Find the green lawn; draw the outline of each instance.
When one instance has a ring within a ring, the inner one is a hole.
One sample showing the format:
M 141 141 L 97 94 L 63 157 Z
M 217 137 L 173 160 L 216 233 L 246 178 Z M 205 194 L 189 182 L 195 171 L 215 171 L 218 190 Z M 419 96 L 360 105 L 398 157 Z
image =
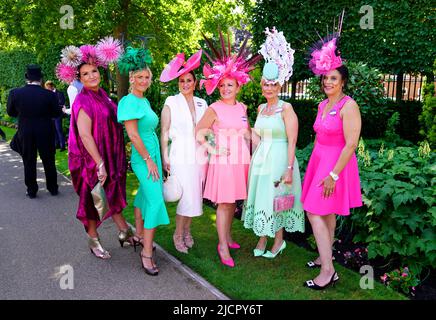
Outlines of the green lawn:
M 233 223 L 233 237 L 243 247 L 238 250 L 232 250 L 232 255 L 235 260 L 236 265 L 234 269 L 223 266 L 220 262 L 216 251 L 217 239 L 215 224 L 215 211 L 208 206 L 204 206 L 204 214 L 200 217 L 193 219 L 192 232 L 195 244 L 187 256 L 175 250 L 172 241 L 172 236 L 175 226 L 175 214 L 176 204 L 172 203 L 166 205 L 170 216 L 171 225 L 158 227 L 155 240 L 167 251 L 199 274 L 232 299 L 281 299 L 318 300 L 324 299 L 341 300 L 401 300 L 407 298 L 375 281 L 373 289 L 364 290 L 359 287 L 361 275 L 338 264 L 334 265 L 341 278 L 335 287 L 322 291 L 314 291 L 302 286 L 304 281 L 315 277 L 319 271 L 306 268 L 305 263 L 309 260 L 315 258 L 316 254 L 298 246 L 291 242 L 287 242 L 287 247 L 282 254 L 273 259 L 257 258 L 253 257 L 252 250 L 257 242 L 257 238 L 251 231 L 244 228 L 242 222 L 236 219 Z M 129 222 L 134 225 L 133 201 L 138 185 L 137 178 L 130 172 L 127 178 L 127 200 L 129 204 L 124 213 Z M 58 170 L 68 176 L 67 153 L 58 152 L 55 157 Z M 10 138 L 15 130 L 2 127 Z

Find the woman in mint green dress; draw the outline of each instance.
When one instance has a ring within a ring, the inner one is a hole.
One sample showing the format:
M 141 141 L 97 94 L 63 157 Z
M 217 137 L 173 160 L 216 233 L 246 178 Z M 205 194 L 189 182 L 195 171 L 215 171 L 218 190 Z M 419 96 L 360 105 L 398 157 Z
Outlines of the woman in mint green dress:
M 282 84 L 292 75 L 293 51 L 288 44 L 287 50 L 279 55 L 282 60 L 275 58 L 265 64 L 261 83 L 263 95 L 268 102 L 259 106 L 257 119 L 253 131 L 260 137 L 260 141 L 252 157 L 249 174 L 248 191 L 248 197 L 244 204 L 242 219 L 246 228 L 250 228 L 260 238 L 256 247 L 253 252 L 255 256 L 262 256 L 268 258 L 273 258 L 285 249 L 286 243 L 283 239 L 283 229 L 289 232 L 299 231 L 304 233 L 304 212 L 300 201 L 301 189 L 301 181 L 298 162 L 295 156 L 295 149 L 298 133 L 298 119 L 291 105 L 280 100 L 278 96 Z M 292 209 L 276 212 L 274 210 L 274 197 L 290 193 L 294 195 L 294 204 Z M 274 29 L 266 34 L 283 42 L 284 37 Z M 267 244 L 267 236 L 275 239 L 270 251 L 265 252 Z M 260 52 L 265 56 L 271 55 L 271 49 L 264 52 L 268 41 L 262 47 Z
M 128 67 L 131 87 L 131 93 L 121 99 L 118 106 L 118 121 L 124 123 L 128 135 L 132 143 L 131 166 L 140 183 L 138 191 L 134 201 L 135 213 L 135 219 L 140 220 L 143 226 L 142 230 L 138 232 L 139 238 L 143 238 L 142 245 L 141 260 L 142 266 L 148 275 L 157 275 L 159 271 L 153 259 L 153 240 L 155 232 L 157 226 L 169 224 L 169 220 L 163 196 L 162 168 L 159 142 L 155 130 L 159 122 L 158 117 L 152 109 L 149 102 L 143 95 L 151 83 L 152 75 L 151 70 L 145 65 L 133 66 Z M 125 55 L 138 54 L 142 49 L 127 48 Z M 119 67 L 122 72 L 124 66 L 122 57 Z M 138 60 L 125 58 L 128 62 Z M 139 57 L 145 56 L 140 53 Z M 140 212 L 139 218 L 136 213 Z

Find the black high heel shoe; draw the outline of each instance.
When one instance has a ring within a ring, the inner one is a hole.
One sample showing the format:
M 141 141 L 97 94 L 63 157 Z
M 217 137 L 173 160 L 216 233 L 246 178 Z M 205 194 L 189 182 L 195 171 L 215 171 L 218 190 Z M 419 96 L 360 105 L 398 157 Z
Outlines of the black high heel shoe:
M 134 249 L 135 253 L 136 251 L 136 247 L 139 246 L 143 247 L 143 238 L 136 235 L 135 234 L 132 238 Z M 153 245 L 153 246 L 152 250 L 154 251 L 156 250 L 156 246 Z
M 135 245 L 134 238 L 134 233 L 131 227 L 129 226 L 127 230 L 123 231 L 119 231 L 118 235 L 118 239 L 121 247 L 123 247 L 126 242 L 130 244 L 131 245 Z
M 321 266 L 321 264 L 318 264 L 313 261 L 308 261 L 306 264 L 307 267 L 310 268 L 320 268 Z M 333 255 L 332 257 L 332 261 L 335 261 L 335 257 Z
M 144 269 L 145 273 L 151 276 L 157 276 L 159 272 L 159 270 L 155 267 L 153 261 L 153 257 L 144 256 L 141 250 L 140 255 L 142 268 Z M 143 262 L 143 258 L 150 259 L 151 262 L 153 266 L 152 268 L 148 268 L 144 266 Z
M 317 285 L 314 281 L 313 279 L 305 282 L 304 285 L 305 286 L 311 289 L 316 290 L 321 290 L 325 289 L 329 286 L 332 285 L 333 287 L 338 280 L 339 280 L 339 277 L 335 271 L 330 280 L 326 285 L 322 286 Z

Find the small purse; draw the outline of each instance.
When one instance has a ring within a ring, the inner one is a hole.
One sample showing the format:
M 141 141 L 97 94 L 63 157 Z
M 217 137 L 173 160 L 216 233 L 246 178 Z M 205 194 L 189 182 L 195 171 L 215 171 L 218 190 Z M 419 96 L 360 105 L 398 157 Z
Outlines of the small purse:
M 164 183 L 163 184 L 163 192 L 164 200 L 167 202 L 174 202 L 178 201 L 181 197 L 183 193 L 183 190 L 176 176 L 174 175 L 169 174 Z
M 101 221 L 102 221 L 105 214 L 109 211 L 109 207 L 104 189 L 100 181 L 99 181 L 92 190 L 91 192 L 94 204 L 95 207 L 98 213 L 100 220 Z
M 285 189 L 285 194 L 283 194 L 283 183 L 280 181 L 276 181 L 278 182 L 274 182 L 275 189 L 281 186 L 279 189 L 281 194 L 274 197 L 273 206 L 274 213 L 275 212 L 280 212 L 292 209 L 294 204 L 294 197 L 295 196 L 290 193 L 286 194 L 286 190 Z

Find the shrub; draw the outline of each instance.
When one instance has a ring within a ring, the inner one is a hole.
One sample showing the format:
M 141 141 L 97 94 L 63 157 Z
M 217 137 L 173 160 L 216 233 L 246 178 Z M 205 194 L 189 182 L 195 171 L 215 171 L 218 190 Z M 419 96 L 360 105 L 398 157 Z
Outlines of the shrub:
M 435 88 L 434 84 L 430 84 L 425 86 L 424 91 L 424 102 L 421 115 L 419 116 L 419 120 L 421 125 L 420 134 L 426 138 L 429 142 L 433 149 L 436 145 L 436 97 L 434 93 L 435 92 Z
M 412 295 L 414 295 L 415 288 L 420 282 L 414 273 L 410 271 L 408 267 L 401 267 L 400 269 L 396 269 L 388 273 L 385 273 L 381 278 L 382 282 L 387 286 L 393 289 L 398 291 L 402 291 L 403 293 L 408 294 L 412 291 Z
M 378 256 L 386 258 L 396 256 L 400 258 L 401 263 L 407 264 L 418 274 L 424 267 L 436 267 L 436 236 L 434 231 L 436 224 L 435 190 L 436 154 L 430 150 L 429 145 L 423 142 L 419 148 L 406 146 L 387 147 L 382 141 L 378 149 L 366 147 L 362 140 L 359 145 L 358 157 L 364 206 L 355 209 L 351 217 L 354 228 L 354 241 L 368 244 L 368 257 L 372 259 Z

